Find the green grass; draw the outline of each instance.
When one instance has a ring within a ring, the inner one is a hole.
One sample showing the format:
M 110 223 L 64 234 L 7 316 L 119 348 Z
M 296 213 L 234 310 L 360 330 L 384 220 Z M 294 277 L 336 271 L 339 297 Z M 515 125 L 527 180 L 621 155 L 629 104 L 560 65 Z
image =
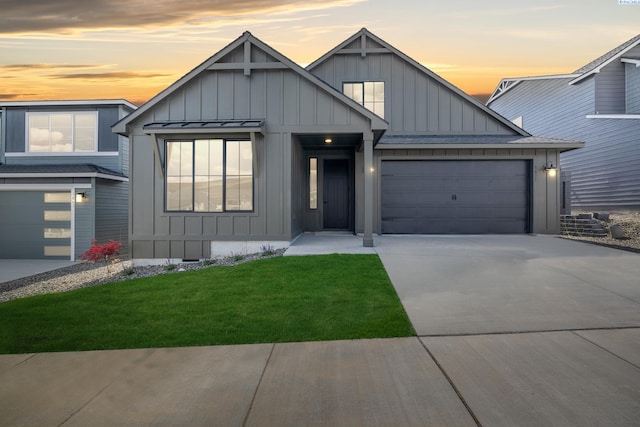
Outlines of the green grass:
M 374 255 L 326 255 L 302 257 L 280 257 L 260 260 L 233 267 L 218 267 L 188 272 L 175 273 L 81 289 L 71 292 L 30 297 L 0 304 L 0 353 L 15 353 L 233 344 L 326 340 L 411 336 L 415 333 L 378 257 Z

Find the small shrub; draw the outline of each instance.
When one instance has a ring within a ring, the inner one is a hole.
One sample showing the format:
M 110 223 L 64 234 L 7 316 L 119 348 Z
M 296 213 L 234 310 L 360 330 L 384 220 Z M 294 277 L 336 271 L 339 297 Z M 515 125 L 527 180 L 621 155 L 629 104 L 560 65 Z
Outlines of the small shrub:
M 176 269 L 178 267 L 174 264 L 170 264 L 172 263 L 168 264 L 163 267 L 165 271 L 171 271 Z
M 135 272 L 134 268 L 126 268 L 125 270 L 124 268 L 121 274 L 124 276 L 129 276 L 134 274 Z
M 209 266 L 213 264 L 214 264 L 215 261 L 211 259 L 207 259 L 203 261 L 203 265 L 205 266 Z
M 106 243 L 102 244 L 98 244 L 94 238 L 92 241 L 92 245 L 87 251 L 80 255 L 80 259 L 85 261 L 94 263 L 100 261 L 104 261 L 108 271 L 110 274 L 110 264 L 119 262 L 118 258 L 113 259 L 114 256 L 119 255 L 119 250 L 122 246 L 122 243 L 118 241 L 110 240 Z M 112 258 L 113 262 L 109 262 Z
M 275 250 L 273 246 L 269 244 L 263 244 L 260 249 L 263 257 L 264 257 L 273 255 L 275 252 Z
M 245 257 L 245 256 L 241 254 L 237 254 L 233 256 L 233 260 L 236 262 L 243 260 Z

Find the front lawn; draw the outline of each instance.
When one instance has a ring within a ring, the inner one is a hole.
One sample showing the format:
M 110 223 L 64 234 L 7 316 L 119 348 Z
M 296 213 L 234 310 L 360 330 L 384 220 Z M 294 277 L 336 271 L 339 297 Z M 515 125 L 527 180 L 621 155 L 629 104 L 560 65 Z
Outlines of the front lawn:
M 271 258 L 231 267 L 217 267 L 145 278 L 80 289 L 71 292 L 30 297 L 0 304 L 0 353 L 17 353 L 232 344 L 261 343 L 411 336 L 415 333 L 377 255 L 334 255 Z

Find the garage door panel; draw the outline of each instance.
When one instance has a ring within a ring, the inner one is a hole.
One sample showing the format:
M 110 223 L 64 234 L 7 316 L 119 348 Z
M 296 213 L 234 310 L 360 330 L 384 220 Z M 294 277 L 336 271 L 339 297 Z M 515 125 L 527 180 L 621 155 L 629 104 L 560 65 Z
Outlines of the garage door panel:
M 381 212 L 383 233 L 418 233 L 431 234 L 454 233 L 471 234 L 494 233 L 526 233 L 529 229 L 529 205 L 530 201 L 529 178 L 530 169 L 529 162 L 524 160 L 510 161 L 501 160 L 491 161 L 479 160 L 439 161 L 425 160 L 421 161 L 383 161 L 381 169 Z
M 0 191 L 0 258 L 7 259 L 36 259 L 40 258 L 55 259 L 69 259 L 72 233 L 71 228 L 71 196 L 69 192 L 17 191 Z M 66 198 L 69 202 L 58 202 Z

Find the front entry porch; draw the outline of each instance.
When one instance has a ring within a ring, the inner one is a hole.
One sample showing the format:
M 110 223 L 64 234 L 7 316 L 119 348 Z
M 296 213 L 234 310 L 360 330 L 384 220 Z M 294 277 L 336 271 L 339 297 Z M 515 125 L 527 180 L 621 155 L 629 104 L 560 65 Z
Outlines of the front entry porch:
M 293 136 L 294 185 L 292 186 L 293 224 L 292 231 L 294 235 L 299 233 L 336 231 L 354 234 L 362 233 L 362 246 L 372 246 L 373 186 L 371 174 L 365 172 L 372 170 L 373 145 L 372 140 L 361 133 L 346 134 L 329 133 L 325 134 L 306 134 Z

